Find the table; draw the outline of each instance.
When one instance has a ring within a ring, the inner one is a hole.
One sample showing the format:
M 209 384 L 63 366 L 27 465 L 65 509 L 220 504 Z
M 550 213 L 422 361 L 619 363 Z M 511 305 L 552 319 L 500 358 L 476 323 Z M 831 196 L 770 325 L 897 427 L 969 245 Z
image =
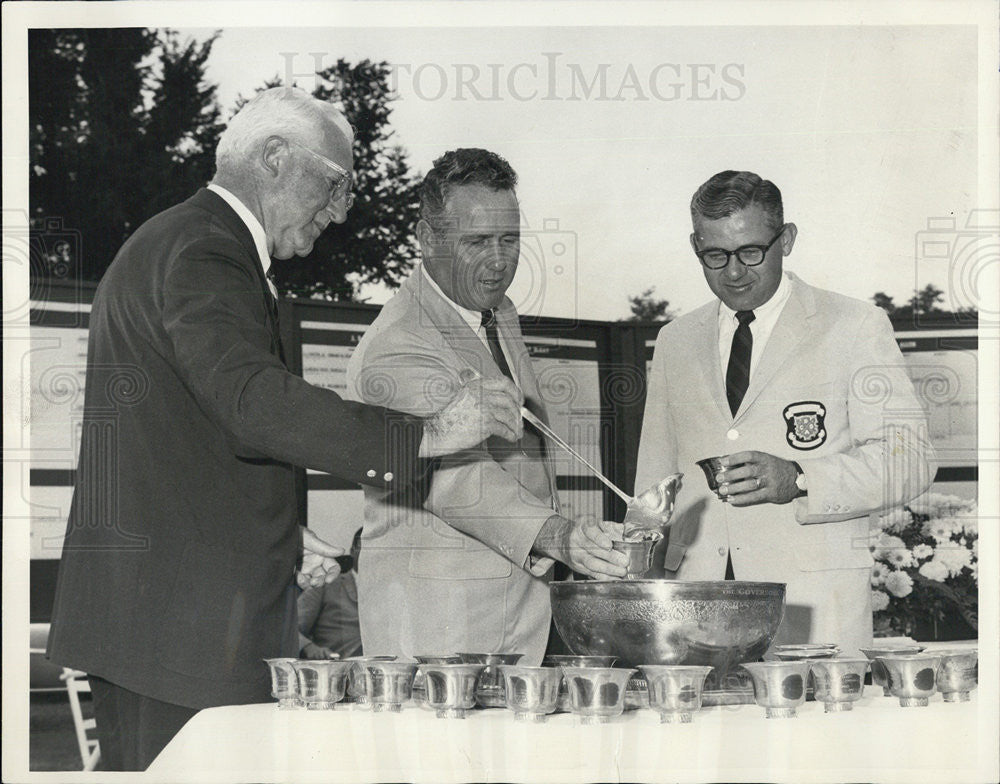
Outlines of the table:
M 975 692 L 969 703 L 945 703 L 937 694 L 926 708 L 900 708 L 896 699 L 881 696 L 881 690 L 869 687 L 851 712 L 824 714 L 822 703 L 806 702 L 795 719 L 763 719 L 763 710 L 755 705 L 703 708 L 688 725 L 660 724 L 658 715 L 650 710 L 632 710 L 610 725 L 583 725 L 573 714 L 553 714 L 544 725 L 516 722 L 506 709 L 475 710 L 465 719 L 438 719 L 433 712 L 408 703 L 399 714 L 377 713 L 345 703 L 330 711 L 279 710 L 275 704 L 221 707 L 200 711 L 156 759 L 149 770 L 151 778 L 174 782 L 212 780 L 253 781 L 412 781 L 425 782 L 496 781 L 765 781 L 978 780 L 975 770 L 994 754 L 994 748 L 980 748 L 980 722 L 992 707 Z

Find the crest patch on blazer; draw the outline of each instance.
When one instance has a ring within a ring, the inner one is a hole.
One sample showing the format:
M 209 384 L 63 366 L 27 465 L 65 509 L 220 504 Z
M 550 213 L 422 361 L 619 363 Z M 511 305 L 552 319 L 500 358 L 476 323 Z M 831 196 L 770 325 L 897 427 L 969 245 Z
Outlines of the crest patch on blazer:
M 827 436 L 824 419 L 826 412 L 825 406 L 817 401 L 801 401 L 789 405 L 784 409 L 783 414 L 787 428 L 786 439 L 793 448 L 801 450 L 811 450 L 825 443 Z

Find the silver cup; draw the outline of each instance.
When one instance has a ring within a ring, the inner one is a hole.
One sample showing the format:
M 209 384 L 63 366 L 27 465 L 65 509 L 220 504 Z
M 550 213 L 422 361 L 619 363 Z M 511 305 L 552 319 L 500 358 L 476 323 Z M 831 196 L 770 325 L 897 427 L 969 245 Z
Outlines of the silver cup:
M 451 663 L 418 664 L 418 675 L 422 677 L 425 691 L 424 705 L 435 711 L 438 718 L 465 718 L 467 711 L 475 707 L 476 701 L 475 691 L 478 679 L 485 665 L 480 664 Z
M 649 696 L 649 707 L 659 712 L 661 723 L 691 723 L 694 713 L 701 709 L 702 694 L 707 676 L 714 668 L 710 666 L 686 665 L 639 665 L 645 679 Z
M 926 707 L 937 688 L 936 677 L 941 656 L 931 653 L 917 653 L 915 654 L 889 654 L 878 656 L 876 660 L 884 666 L 888 677 L 888 684 L 891 694 L 897 697 L 902 707 Z
M 923 646 L 890 646 L 874 647 L 868 648 L 860 648 L 861 652 L 870 660 L 871 664 L 872 685 L 882 687 L 884 696 L 891 696 L 889 685 L 888 674 L 884 666 L 877 658 L 882 655 L 913 655 L 923 651 Z
M 297 659 L 289 657 L 277 657 L 262 660 L 269 666 L 272 684 L 271 696 L 278 701 L 278 708 L 284 710 L 293 709 L 299 707 L 297 675 L 293 666 Z
M 578 716 L 582 724 L 608 723 L 623 713 L 628 682 L 637 670 L 631 668 L 575 667 L 563 667 L 562 671 L 568 688 L 570 708 L 572 712 Z
M 463 653 L 459 652 L 462 662 L 468 664 L 481 664 L 485 666 L 479 677 L 479 681 L 476 688 L 476 699 L 480 706 L 489 708 L 506 706 L 503 677 L 498 669 L 498 665 L 505 664 L 515 664 L 523 657 L 523 653 Z
M 354 666 L 352 662 L 333 660 L 313 660 L 301 659 L 294 662 L 293 666 L 297 676 L 300 701 L 304 703 L 307 709 L 315 710 L 332 709 L 336 703 L 344 698 L 349 674 Z
M 720 456 L 715 456 L 696 461 L 696 464 L 703 470 L 709 489 L 718 496 L 719 484 L 716 478 L 717 474 L 723 470 L 722 459 Z
M 810 666 L 808 661 L 767 661 L 746 663 L 740 665 L 749 672 L 753 680 L 755 700 L 758 705 L 765 708 L 765 718 L 794 718 L 797 714 L 797 708 L 805 702 L 806 694 L 806 682 Z
M 941 659 L 937 674 L 937 688 L 941 692 L 945 702 L 965 702 L 970 700 L 970 693 L 978 684 L 978 649 L 958 649 L 939 652 Z
M 866 658 L 858 658 L 818 659 L 810 661 L 810 673 L 814 686 L 815 699 L 824 703 L 824 712 L 851 711 L 854 703 L 862 697 L 864 678 L 870 663 Z
M 839 652 L 838 646 L 832 643 L 803 643 L 801 644 L 789 644 L 773 646 L 770 652 L 777 658 L 783 660 L 804 660 L 834 658 Z
M 629 559 L 626 568 L 625 580 L 630 580 L 642 579 L 652 566 L 654 550 L 657 543 L 663 536 L 658 536 L 631 540 L 613 541 L 613 550 L 624 553 Z
M 412 685 L 418 666 L 416 662 L 385 661 L 373 660 L 359 663 L 355 666 L 360 667 L 366 698 L 373 712 L 399 712 L 403 703 L 411 699 Z
M 461 658 L 456 654 L 424 654 L 412 656 L 420 664 L 457 664 L 462 663 Z M 418 704 L 423 704 L 425 695 L 424 673 L 418 668 L 414 681 L 411 693 L 411 699 Z
M 504 680 L 506 706 L 513 711 L 515 720 L 540 723 L 546 721 L 548 715 L 557 710 L 563 674 L 557 668 L 542 666 L 499 665 L 499 669 Z
M 368 695 L 366 691 L 363 665 L 368 662 L 377 661 L 395 661 L 397 656 L 354 656 L 343 660 L 354 664 L 349 674 L 347 689 L 347 696 L 350 701 L 360 707 L 365 708 L 370 707 Z
M 826 659 L 831 659 L 839 654 L 839 648 L 833 644 L 791 644 L 772 647 L 770 654 L 780 661 L 810 661 Z M 806 695 L 806 700 L 813 699 L 815 690 L 814 675 L 811 669 L 807 678 Z
M 543 665 L 559 668 L 564 667 L 612 667 L 617 660 L 617 656 L 589 655 L 559 655 L 547 655 L 543 660 Z M 565 678 L 561 677 L 557 707 L 557 711 L 570 712 L 569 696 Z

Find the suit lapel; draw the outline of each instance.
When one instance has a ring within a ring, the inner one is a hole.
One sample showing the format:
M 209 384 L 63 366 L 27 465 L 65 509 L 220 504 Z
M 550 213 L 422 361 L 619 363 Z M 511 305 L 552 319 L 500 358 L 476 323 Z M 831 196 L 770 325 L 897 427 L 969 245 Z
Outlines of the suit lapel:
M 696 360 L 701 368 L 705 384 L 708 390 L 709 399 L 714 400 L 722 416 L 727 420 L 733 419 L 727 401 L 719 354 L 719 331 L 718 300 L 701 307 L 699 324 L 694 333 L 693 344 Z
M 435 326 L 448 344 L 467 365 L 485 378 L 505 378 L 490 351 L 476 333 L 454 308 L 426 279 L 426 272 L 419 266 L 402 285 L 417 301 L 421 311 Z M 508 301 L 496 310 L 498 333 L 509 355 L 514 371 L 525 397 L 525 406 L 548 423 L 540 402 L 540 394 L 530 358 L 521 338 L 515 309 Z M 556 445 L 543 437 L 544 457 L 542 461 L 553 503 L 558 506 L 554 457 Z
M 415 298 L 423 314 L 432 322 L 448 344 L 471 368 L 485 378 L 502 378 L 503 375 L 488 349 L 476 333 L 454 308 L 426 279 L 426 274 L 421 265 L 403 284 L 403 288 L 407 288 Z
M 792 290 L 768 340 L 760 359 L 751 376 L 748 388 L 736 418 L 742 417 L 761 393 L 766 388 L 777 371 L 788 363 L 797 348 L 807 335 L 807 321 L 814 311 L 812 298 L 807 288 L 795 276 L 789 276 Z
M 222 222 L 244 249 L 247 259 L 255 274 L 259 291 L 266 311 L 275 349 L 282 362 L 285 363 L 283 348 L 281 343 L 277 303 L 269 288 L 260 258 L 249 229 L 240 217 L 220 195 L 206 188 L 202 188 L 189 199 L 189 203 L 212 213 Z

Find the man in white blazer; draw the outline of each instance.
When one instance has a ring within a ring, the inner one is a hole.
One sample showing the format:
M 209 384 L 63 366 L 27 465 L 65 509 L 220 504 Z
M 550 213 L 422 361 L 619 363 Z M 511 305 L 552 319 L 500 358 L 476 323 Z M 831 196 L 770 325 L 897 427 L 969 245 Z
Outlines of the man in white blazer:
M 675 579 L 772 581 L 786 583 L 786 611 L 775 643 L 831 642 L 851 653 L 872 642 L 868 518 L 923 493 L 934 477 L 935 464 L 924 411 L 909 380 L 887 316 L 875 306 L 807 285 L 782 267 L 796 240 L 797 226 L 785 222 L 779 188 L 750 172 L 725 171 L 705 182 L 692 197 L 692 245 L 716 300 L 666 325 L 658 335 L 650 372 L 635 487 L 644 487 L 665 474 L 681 470 L 688 478 L 677 502 L 664 559 L 664 576 Z M 718 497 L 710 490 L 696 461 L 722 455 Z
M 402 656 L 464 652 L 524 653 L 523 663 L 540 664 L 551 626 L 548 581 L 555 558 L 588 575 L 623 577 L 627 558 L 611 549 L 612 537 L 621 538 L 621 524 L 570 521 L 559 514 L 552 446 L 527 426 L 520 442 L 508 445 L 492 437 L 477 447 L 437 461 L 422 494 L 365 490 L 365 517 L 358 578 L 359 616 L 365 654 Z M 524 394 L 525 405 L 544 420 L 545 414 L 515 308 L 505 295 L 516 271 L 520 249 L 520 215 L 515 194 L 516 175 L 505 160 L 486 150 L 458 149 L 439 158 L 421 186 L 422 218 L 416 229 L 424 261 L 384 307 L 352 355 L 347 376 L 349 394 L 408 413 L 437 411 L 465 377 L 512 378 Z

